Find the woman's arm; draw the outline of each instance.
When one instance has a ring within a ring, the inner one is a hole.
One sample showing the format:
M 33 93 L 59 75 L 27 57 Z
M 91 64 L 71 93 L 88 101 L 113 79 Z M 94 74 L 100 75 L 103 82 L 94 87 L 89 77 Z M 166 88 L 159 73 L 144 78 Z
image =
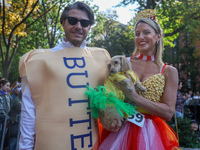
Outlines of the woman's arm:
M 168 66 L 168 67 L 165 73 L 165 79 L 166 79 L 164 92 L 162 98 L 162 103 L 159 103 L 151 101 L 145 98 L 138 94 L 135 90 L 131 92 L 130 92 L 122 85 L 119 86 L 129 100 L 134 101 L 134 102 L 142 107 L 150 113 L 159 117 L 167 121 L 169 121 L 173 115 L 175 110 L 175 106 L 177 94 L 178 80 L 178 74 L 177 69 L 171 66 Z

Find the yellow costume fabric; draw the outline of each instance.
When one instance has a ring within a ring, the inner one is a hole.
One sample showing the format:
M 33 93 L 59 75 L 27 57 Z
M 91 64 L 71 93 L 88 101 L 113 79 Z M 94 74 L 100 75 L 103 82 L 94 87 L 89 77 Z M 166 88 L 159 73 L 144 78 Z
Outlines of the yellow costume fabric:
M 114 81 L 119 82 L 125 79 L 127 79 L 126 74 L 125 76 L 124 72 L 119 72 L 115 74 L 110 74 L 107 78 L 104 84 L 104 85 L 106 89 L 106 94 L 110 93 L 112 91 L 114 94 L 115 92 L 115 97 L 116 97 L 120 100 L 124 100 L 125 98 L 125 96 L 122 91 L 118 88 L 114 82 Z M 131 78 L 134 84 L 135 84 L 137 80 L 139 80 L 135 72 L 131 70 L 129 70 L 125 72 L 131 77 Z
M 94 88 L 100 84 L 103 84 L 108 71 L 106 67 L 110 57 L 106 50 L 98 48 L 90 48 L 87 50 L 81 48 L 73 47 L 54 52 L 50 49 L 40 49 L 31 51 L 23 56 L 20 60 L 19 68 L 21 77 L 27 76 L 32 98 L 35 105 L 36 111 L 35 129 L 36 133 L 35 142 L 35 150 L 69 150 L 74 149 L 95 150 L 98 146 L 98 130 L 94 120 L 91 116 L 90 104 L 89 100 L 85 95 L 86 84 Z
M 165 78 L 163 74 L 161 73 L 157 74 L 156 74 L 148 78 L 144 81 L 142 83 L 143 86 L 146 87 L 146 91 L 144 92 L 139 92 L 139 94 L 148 99 L 152 101 L 160 103 L 161 101 L 162 103 L 162 95 L 164 91 L 165 83 Z M 143 107 L 138 106 L 137 110 L 142 113 L 148 113 L 147 111 L 142 108 Z

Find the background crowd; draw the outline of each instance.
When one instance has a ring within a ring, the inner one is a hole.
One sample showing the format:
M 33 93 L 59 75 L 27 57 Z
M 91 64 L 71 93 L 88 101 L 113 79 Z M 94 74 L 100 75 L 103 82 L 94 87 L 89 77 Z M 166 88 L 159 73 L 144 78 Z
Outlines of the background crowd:
M 4 150 L 5 149 L 15 150 L 18 145 L 17 146 L 17 142 L 19 139 L 19 122 L 21 107 L 22 94 L 21 91 L 21 80 L 20 78 L 11 85 L 9 81 L 3 78 L 0 78 L 0 138 L 1 146 L 4 146 Z M 199 105 L 200 97 L 199 91 L 193 92 L 190 90 L 187 92 L 181 92 L 182 84 L 180 80 L 177 94 L 176 111 L 176 117 L 178 121 L 181 119 L 186 118 L 190 120 L 191 129 L 198 137 L 200 140 L 200 121 L 198 118 L 198 114 L 196 110 L 192 107 L 190 106 L 194 106 L 196 100 L 197 107 Z M 5 123 L 5 120 L 7 120 L 7 123 Z
M 1 144 L 2 146 L 2 141 L 5 149 L 9 147 L 10 150 L 15 150 L 17 146 L 17 142 L 19 137 L 19 120 L 21 108 L 21 101 L 22 97 L 21 88 L 21 80 L 20 78 L 11 85 L 9 81 L 4 79 L 5 78 L 0 78 L 0 138 Z M 197 135 L 200 140 L 200 120 L 199 120 L 197 115 L 198 115 L 196 111 L 190 107 L 192 104 L 196 104 L 193 102 L 196 101 L 198 106 L 200 99 L 200 95 L 198 91 L 194 92 L 193 93 L 190 89 L 188 92 L 181 92 L 182 84 L 180 80 L 177 94 L 176 111 L 176 116 L 179 121 L 180 117 L 181 119 L 186 118 L 190 119 L 191 128 L 196 135 L 197 133 Z M 7 120 L 7 122 L 5 125 L 5 120 Z M 6 103 L 7 101 L 7 105 L 5 105 Z
M 182 87 L 182 83 L 180 80 L 179 83 L 177 93 L 176 108 L 176 112 L 173 118 L 175 123 L 176 117 L 179 124 L 180 120 L 188 119 L 189 120 L 191 129 L 194 134 L 200 139 L 200 123 L 198 107 L 200 106 L 200 96 L 199 91 L 194 92 L 191 90 L 186 91 L 188 92 L 181 92 Z
M 7 80 L 3 78 L 0 78 L 0 143 L 1 149 L 3 149 L 16 150 L 16 149 L 18 145 L 17 143 L 19 135 L 19 125 L 21 106 L 22 95 L 21 90 L 21 78 L 20 78 L 10 86 L 10 82 Z

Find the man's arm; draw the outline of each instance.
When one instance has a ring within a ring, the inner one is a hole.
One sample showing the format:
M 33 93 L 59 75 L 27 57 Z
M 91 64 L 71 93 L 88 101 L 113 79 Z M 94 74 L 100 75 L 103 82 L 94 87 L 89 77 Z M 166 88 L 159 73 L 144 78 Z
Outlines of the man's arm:
M 21 113 L 20 128 L 21 133 L 20 138 L 19 146 L 19 150 L 33 150 L 34 146 L 35 136 L 35 117 L 36 119 L 35 112 L 35 106 L 32 100 L 31 94 L 30 90 L 29 85 L 26 78 L 25 78 L 21 80 L 25 80 L 25 85 L 23 90 L 22 99 Z

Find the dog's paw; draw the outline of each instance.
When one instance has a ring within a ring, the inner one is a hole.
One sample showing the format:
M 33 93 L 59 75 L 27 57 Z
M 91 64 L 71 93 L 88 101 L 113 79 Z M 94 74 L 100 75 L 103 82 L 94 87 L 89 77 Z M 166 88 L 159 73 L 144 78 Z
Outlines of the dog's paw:
M 119 82 L 121 85 L 126 86 L 130 86 L 130 84 L 131 80 L 127 78 L 128 79 L 125 79 Z
M 135 85 L 137 89 L 141 91 L 141 92 L 145 92 L 146 90 L 147 89 L 143 86 L 142 86 L 140 81 L 136 81 L 136 85 Z
M 125 79 L 119 82 L 120 84 L 124 86 L 131 92 L 135 89 L 132 85 L 131 82 L 131 80 L 127 78 L 128 79 Z
M 141 89 L 142 92 L 145 92 L 146 90 L 145 86 L 144 88 L 143 86 Z

